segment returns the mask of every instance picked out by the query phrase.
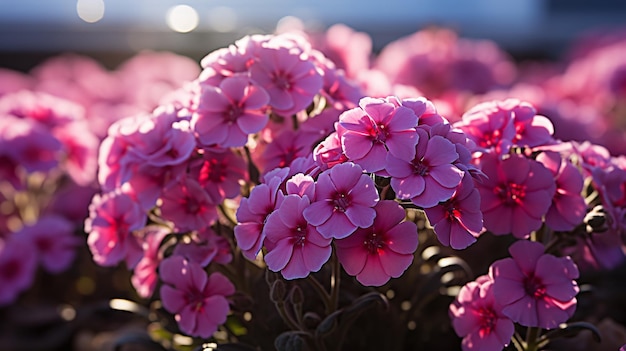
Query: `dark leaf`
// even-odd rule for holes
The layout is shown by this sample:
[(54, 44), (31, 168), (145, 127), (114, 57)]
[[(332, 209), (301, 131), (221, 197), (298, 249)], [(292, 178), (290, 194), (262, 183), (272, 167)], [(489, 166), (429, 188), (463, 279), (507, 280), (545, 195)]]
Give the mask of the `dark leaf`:
[(301, 333), (292, 331), (288, 331), (290, 332), (285, 332), (279, 335), (275, 340), (275, 346), (278, 351), (303, 351), (304, 349), (305, 341), (302, 337)]

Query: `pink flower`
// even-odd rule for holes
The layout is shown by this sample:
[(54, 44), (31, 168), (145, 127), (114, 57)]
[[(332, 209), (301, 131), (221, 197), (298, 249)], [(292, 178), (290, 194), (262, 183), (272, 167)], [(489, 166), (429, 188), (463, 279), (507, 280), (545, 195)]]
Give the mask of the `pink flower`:
[(391, 178), (391, 185), (399, 199), (410, 199), (415, 205), (425, 208), (433, 207), (440, 202), (448, 200), (454, 193), (456, 188), (461, 182), (464, 172), (454, 164), (459, 157), (454, 144), (447, 139), (439, 135), (430, 136), (426, 128), (420, 126), (417, 131), (419, 141), (415, 147), (415, 155), (413, 159), (407, 160), (398, 158), (391, 154), (387, 155), (387, 171)]
[(483, 227), (482, 214), (480, 211), (480, 196), (478, 192), (475, 188), (471, 176), (466, 172), (463, 179), (450, 199), (433, 207), (424, 209), (429, 222), (433, 224), (435, 233), (442, 244), (458, 250), (463, 249), (474, 243), (481, 232)]
[(134, 267), (141, 258), (143, 251), (139, 242), (132, 232), (145, 226), (146, 220), (146, 215), (139, 206), (128, 195), (117, 192), (112, 192), (101, 195), (97, 194), (93, 197), (92, 202), (89, 206), (89, 217), (85, 221), (85, 231), (88, 235), (87, 242), (95, 262), (103, 266), (114, 266), (124, 259), (129, 269)]
[(406, 215), (405, 211), (397, 202), (390, 200), (381, 200), (374, 208), (376, 214), (372, 225), (366, 228), (359, 228), (352, 234), (345, 238), (335, 242), (339, 260), (347, 273), (353, 276), (363, 285), (372, 286), (381, 286), (388, 282), (391, 277), (396, 278), (400, 277), (413, 261), (413, 255), (418, 245), (418, 235), (416, 223), (403, 221)]
[(303, 216), (303, 211), (311, 204), (307, 195), (302, 197), (294, 194), (285, 197), (280, 207), (268, 216), (265, 228), (267, 234), (266, 240), (270, 241), (272, 247), (264, 257), (269, 269), (276, 272), (280, 271), (285, 279), (304, 278), (312, 272), (317, 272), (330, 257), (332, 249), (330, 245), (332, 239), (323, 237), (314, 226), (309, 224)]
[(58, 166), (60, 156), (61, 144), (50, 132), (40, 124), (34, 121), (27, 119), (20, 119), (8, 116), (3, 116), (0, 120), (0, 144), (5, 153), (8, 157), (21, 166), (29, 173), (36, 172), (47, 172)]
[(419, 139), (415, 131), (418, 119), (413, 110), (402, 106), (397, 106), (385, 99), (362, 98), (359, 103), (359, 107), (342, 113), (339, 118), (338, 132), (345, 155), (352, 161), (358, 164), (368, 172), (376, 172), (385, 168), (387, 152), (398, 158), (404, 160), (413, 160), (415, 153), (415, 146)]
[(218, 326), (225, 322), (230, 309), (227, 297), (235, 293), (235, 287), (225, 276), (218, 272), (212, 273), (209, 277), (199, 264), (185, 260), (182, 256), (175, 255), (163, 260), (159, 266), (159, 274), (164, 283), (160, 290), (160, 294), (164, 308), (169, 312), (173, 314), (182, 332), (188, 335), (208, 338), (216, 331)]
[(506, 154), (512, 145), (516, 134), (515, 126), (512, 120), (511, 111), (507, 106), (501, 106), (502, 102), (496, 101), (491, 101), (478, 104), (464, 113), (461, 121), (455, 123), (455, 127), (460, 128), (477, 146), (483, 150), (492, 150), (497, 153), (502, 154)]
[(570, 162), (562, 158), (558, 153), (547, 151), (538, 155), (536, 160), (542, 164), (553, 173), (556, 185), (556, 189), (551, 206), (545, 216), (545, 223), (552, 229), (558, 231), (568, 231), (573, 229), (577, 226), (582, 223), (587, 211), (587, 206), (584, 199), (581, 194), (583, 187), (583, 178), (579, 170)]
[(256, 59), (250, 67), (250, 78), (261, 86), (268, 92), (270, 99), (269, 104), (277, 114), (288, 117), (304, 109), (313, 102), (313, 97), (319, 93), (323, 85), (322, 75), (312, 61), (305, 59), (300, 49), (291, 49), (287, 47), (272, 47), (269, 45), (258, 48), (255, 52)]
[(35, 224), (23, 227), (20, 231), (15, 233), (14, 235), (26, 238), (33, 243), (33, 248), (37, 255), (38, 259), (46, 271), (53, 273), (59, 273), (65, 270), (71, 264), (75, 257), (77, 248), (80, 242), (79, 238), (74, 236), (74, 228), (72, 223), (62, 217), (54, 215), (49, 215), (40, 218)]
[(344, 153), (337, 132), (334, 132), (329, 135), (321, 142), (316, 146), (313, 152), (313, 157), (317, 166), (323, 171), (331, 168), (337, 165), (348, 161), (348, 159)]
[(496, 235), (503, 235), (511, 233), (518, 238), (525, 238), (534, 230), (540, 229), (544, 217), (551, 205), (555, 190), (555, 183), (552, 173), (540, 163), (517, 154), (512, 155), (502, 160), (497, 155), (488, 153), (482, 156), (479, 161), (482, 170), (489, 178), (475, 184), (480, 194), (481, 200), (481, 210), (483, 214), (485, 228)]
[(37, 260), (36, 251), (32, 249), (32, 244), (27, 240), (21, 240), (14, 236), (5, 241), (0, 238), (0, 306), (12, 303), (17, 297), (19, 293), (29, 288), (33, 281), (37, 267)]
[(234, 229), (234, 234), (237, 241), (237, 245), (241, 248), (243, 255), (250, 260), (254, 260), (261, 249), (263, 245), (266, 235), (264, 227), (267, 217), (283, 202), (284, 195), (279, 189), (283, 179), (279, 177), (267, 177), (266, 183), (255, 186), (252, 190), (248, 198), (242, 198), (239, 208), (237, 209), (236, 216), (238, 223)]
[(87, 123), (79, 123), (75, 122), (67, 125), (54, 131), (55, 137), (60, 141), (63, 146), (64, 156), (64, 167), (74, 182), (80, 185), (88, 185), (94, 182), (96, 178), (97, 166), (97, 156), (99, 144), (98, 138), (93, 134), (89, 132)]
[(462, 287), (453, 303), (449, 307), (449, 314), (456, 334), (463, 338), (462, 345), (464, 351), (474, 350), (489, 351), (501, 351), (509, 344), (514, 333), (514, 323), (502, 313), (502, 308), (494, 298), (494, 282), (487, 276), (480, 276), (474, 281), (468, 283)]
[(84, 119), (85, 115), (84, 109), (79, 105), (66, 99), (51, 95), (47, 93), (23, 90), (16, 93), (3, 96), (0, 100), (0, 115), (10, 115), (35, 122), (46, 129), (51, 130), (57, 127), (62, 127), (73, 122)]
[(188, 231), (200, 229), (212, 225), (217, 218), (216, 201), (210, 198), (208, 194), (200, 185), (197, 181), (184, 175), (182, 178), (165, 188), (161, 197), (162, 202), (161, 206), (162, 218), (173, 222), (176, 229), (180, 231)]
[(575, 280), (579, 274), (577, 267), (569, 257), (557, 257), (544, 253), (544, 247), (541, 243), (519, 240), (509, 247), (509, 251), (512, 257), (499, 260), (492, 264), (489, 271), (490, 277), (494, 280), (493, 287), (496, 301), (503, 307), (502, 313), (514, 321), (524, 326), (548, 329), (556, 328), (559, 324), (566, 322), (574, 313), (577, 302), (575, 296), (580, 291)]
[(199, 231), (190, 233), (189, 241), (180, 241), (174, 248), (173, 254), (182, 256), (189, 260), (197, 263), (204, 267), (208, 266), (212, 261), (220, 264), (227, 264), (231, 262), (232, 258), (232, 254), (230, 245), (226, 237), (218, 236), (209, 226)]
[(287, 129), (282, 132), (269, 143), (263, 151), (259, 158), (255, 160), (262, 173), (266, 173), (276, 168), (281, 168), (290, 166), (293, 161), (298, 158), (308, 156), (313, 148), (314, 144), (319, 138), (315, 133), (306, 132), (302, 130), (294, 131)]
[(191, 125), (201, 143), (208, 146), (215, 145), (222, 147), (235, 147), (245, 145), (249, 134), (255, 134), (265, 127), (269, 118), (264, 109), (270, 100), (266, 91), (261, 87), (245, 77), (236, 76), (227, 78), (220, 82), (219, 88), (207, 85), (201, 85), (201, 93), (196, 111), (192, 114)]
[(241, 190), (240, 181), (248, 179), (247, 166), (246, 162), (240, 155), (228, 150), (207, 150), (203, 152), (202, 157), (196, 160), (192, 160), (189, 167), (191, 176), (195, 178), (212, 199), (218, 203), (227, 198), (234, 198), (240, 194)]
[(360, 166), (351, 162), (347, 162), (336, 166), (321, 173), (318, 177), (316, 185), (316, 198), (304, 211), (304, 218), (311, 224), (317, 227), (318, 231), (326, 238), (345, 238), (354, 232), (359, 227), (363, 228), (371, 226), (374, 220), (375, 212), (373, 208), (379, 199), (373, 180), (365, 174)]
[(149, 298), (153, 293), (158, 280), (157, 269), (163, 257), (160, 248), (161, 243), (165, 236), (170, 233), (169, 228), (155, 225), (149, 225), (142, 229), (138, 236), (141, 237), (143, 253), (142, 257), (133, 270), (133, 274), (131, 278), (131, 282), (138, 295), (144, 298)]

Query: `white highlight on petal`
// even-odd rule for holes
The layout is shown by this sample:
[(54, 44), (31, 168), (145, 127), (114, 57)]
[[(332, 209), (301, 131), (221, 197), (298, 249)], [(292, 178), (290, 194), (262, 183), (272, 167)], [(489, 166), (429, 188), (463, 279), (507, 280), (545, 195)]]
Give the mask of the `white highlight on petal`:
[(76, 8), (78, 16), (84, 21), (88, 23), (93, 23), (97, 22), (103, 18), (105, 9), (105, 5), (103, 0), (78, 0), (77, 3)]
[(177, 5), (172, 7), (167, 11), (166, 16), (166, 22), (169, 28), (176, 32), (185, 33), (189, 32), (193, 30), (198, 26), (199, 22), (199, 16), (197, 11), (192, 7), (188, 5)]

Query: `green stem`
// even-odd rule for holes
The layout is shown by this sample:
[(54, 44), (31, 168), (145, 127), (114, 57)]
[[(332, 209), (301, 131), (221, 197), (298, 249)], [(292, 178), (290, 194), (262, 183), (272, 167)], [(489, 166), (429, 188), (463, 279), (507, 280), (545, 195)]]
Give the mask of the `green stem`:
[(511, 340), (514, 346), (517, 351), (525, 351), (524, 342), (521, 337), (516, 331), (511, 339)]
[(539, 343), (539, 337), (541, 332), (541, 328), (535, 327), (529, 327), (527, 331), (526, 340), (526, 347), (525, 351), (538, 351)]

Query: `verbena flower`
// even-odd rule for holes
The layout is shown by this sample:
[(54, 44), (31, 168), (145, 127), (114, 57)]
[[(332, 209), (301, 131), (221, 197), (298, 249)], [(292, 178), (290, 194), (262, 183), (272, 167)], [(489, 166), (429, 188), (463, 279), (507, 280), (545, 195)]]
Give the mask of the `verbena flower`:
[(371, 286), (382, 286), (392, 278), (399, 278), (413, 261), (413, 254), (417, 248), (418, 244), (417, 226), (414, 222), (403, 221), (406, 215), (405, 211), (397, 202), (390, 200), (380, 200), (374, 208), (376, 212), (372, 226), (359, 228), (347, 237), (335, 242), (338, 257), (340, 262), (348, 274), (355, 276), (361, 284)]
[(489, 276), (494, 280), (493, 287), (496, 301), (502, 306), (502, 313), (523, 326), (552, 329), (565, 322), (573, 315), (577, 302), (575, 297), (580, 290), (575, 280), (579, 274), (577, 267), (569, 257), (557, 257), (544, 253), (544, 245), (526, 240), (519, 240), (509, 247), (511, 258), (500, 259), (492, 264), (489, 271)]
[(227, 297), (235, 293), (235, 287), (225, 276), (218, 272), (212, 273), (209, 277), (199, 264), (186, 260), (181, 256), (174, 255), (163, 260), (159, 266), (159, 275), (164, 283), (160, 290), (160, 294), (164, 308), (169, 312), (173, 314), (182, 332), (188, 335), (208, 338), (217, 330), (218, 326), (225, 322), (230, 309)]
[(309, 196), (293, 194), (285, 197), (282, 203), (273, 213), (268, 216), (265, 226), (266, 238), (270, 243), (266, 245), (271, 246), (264, 258), (270, 270), (275, 271), (280, 271), (284, 278), (288, 279), (305, 278), (309, 273), (319, 271), (324, 263), (328, 261), (332, 250), (330, 246), (332, 239), (323, 237), (314, 226), (308, 223), (302, 214), (310, 204)]
[(449, 313), (455, 333), (463, 338), (462, 345), (464, 351), (474, 350), (487, 351), (501, 351), (509, 344), (514, 333), (514, 322), (502, 313), (502, 308), (494, 298), (494, 282), (488, 276), (483, 275), (468, 283), (462, 287), (454, 301), (450, 306)]
[(466, 248), (475, 242), (483, 229), (483, 218), (480, 209), (480, 196), (478, 192), (475, 188), (471, 176), (466, 172), (463, 179), (450, 199), (440, 203), (436, 206), (424, 209), (426, 215), (430, 223), (433, 225), (435, 233), (442, 244), (458, 250)]
[(317, 227), (318, 231), (326, 238), (344, 238), (351, 234), (359, 227), (364, 228), (372, 225), (375, 214), (374, 207), (379, 199), (374, 183), (371, 178), (364, 174), (361, 167), (351, 162), (347, 162), (336, 166), (319, 174), (316, 184), (316, 197), (309, 207), (304, 210), (304, 218), (311, 224)]
[(501, 160), (496, 154), (484, 154), (480, 159), (481, 170), (487, 175), (488, 179), (475, 183), (481, 198), (481, 208), (486, 229), (497, 235), (502, 235), (511, 233), (518, 238), (527, 238), (531, 231), (539, 229), (543, 222), (543, 217), (550, 207), (555, 190), (555, 183), (552, 173), (540, 163), (520, 155), (511, 155)]

